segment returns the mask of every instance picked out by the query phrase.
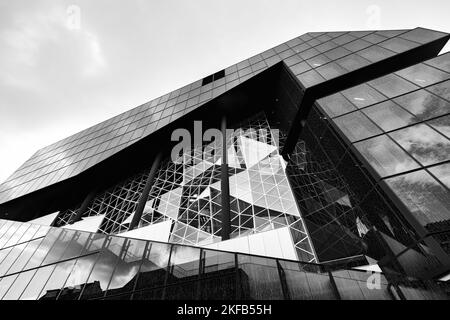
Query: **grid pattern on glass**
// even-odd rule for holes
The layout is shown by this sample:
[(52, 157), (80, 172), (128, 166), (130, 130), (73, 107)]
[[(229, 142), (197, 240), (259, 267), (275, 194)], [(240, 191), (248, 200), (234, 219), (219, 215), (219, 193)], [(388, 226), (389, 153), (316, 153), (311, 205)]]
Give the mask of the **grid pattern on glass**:
[[(264, 115), (259, 113), (253, 120), (244, 123), (229, 137), (227, 157), (229, 166), (231, 224), (231, 238), (239, 237), (280, 228), (288, 227), (295, 240), (294, 246), (298, 251), (303, 261), (314, 261), (314, 256), (307, 234), (285, 173), (285, 162), (278, 152), (275, 137)], [(154, 180), (138, 226), (138, 229), (153, 226), (166, 231), (165, 240), (170, 242), (194, 245), (206, 245), (220, 241), (221, 233), (221, 142), (212, 142), (185, 152), (175, 161), (167, 160), (161, 164)], [(140, 174), (125, 181), (96, 196), (83, 214), (82, 219), (97, 218), (98, 232), (109, 234), (117, 234), (128, 231), (138, 201), (147, 178), (147, 174)], [(55, 226), (66, 226), (72, 222), (80, 209), (72, 208), (62, 211), (56, 219)], [(153, 234), (156, 230), (140, 229)]]
[[(405, 171), (419, 168), (418, 163), (423, 166), (431, 165), (449, 160), (449, 151), (450, 143), (446, 135), (448, 126), (446, 119), (450, 109), (450, 103), (445, 95), (450, 85), (450, 74), (434, 69), (448, 75), (437, 79), (438, 83), (432, 82), (422, 89), (399, 76), (403, 70), (369, 82), (322, 99), (318, 100), (317, 104), (328, 114), (332, 117), (335, 124), (351, 142), (356, 142), (355, 146), (371, 164), (382, 177), (400, 173)], [(428, 69), (412, 68), (421, 71), (416, 77), (427, 78)], [(442, 62), (450, 59), (450, 54), (445, 54), (429, 61), (437, 59)], [(397, 83), (401, 81), (403, 85), (389, 85), (393, 81)], [(391, 79), (386, 82), (386, 88), (383, 79)], [(388, 133), (389, 137), (380, 135)], [(411, 161), (411, 157), (419, 162)], [(384, 91), (384, 96), (379, 90)]]
[[(63, 300), (98, 299), (217, 299), (337, 299), (339, 295), (343, 299), (390, 299), (388, 288), (390, 284), (382, 274), (353, 270), (344, 270), (325, 272), (321, 265), (296, 261), (198, 248), (182, 245), (174, 245), (152, 241), (144, 241), (112, 236), (107, 238), (100, 235), (87, 233), (79, 239), (77, 248), (85, 248), (74, 255), (61, 255), (54, 261), (0, 276), (0, 300)], [(426, 282), (404, 277), (397, 279), (402, 286), (402, 290), (408, 290), (408, 297), (434, 299), (443, 298), (443, 292), (436, 289), (435, 282)], [(362, 286), (372, 276), (378, 277), (381, 288), (374, 293)], [(76, 236), (80, 232), (73, 230), (67, 230), (71, 236)], [(62, 247), (57, 238), (52, 244), (57, 247)], [(50, 234), (58, 234), (55, 228), (50, 228)], [(23, 248), (22, 244), (15, 245), (19, 251)], [(0, 227), (8, 222), (0, 219)], [(337, 292), (332, 288), (333, 281), (337, 286)], [(40, 228), (25, 224), (29, 228)], [(23, 250), (20, 255), (26, 254)]]
[[(98, 231), (107, 234), (116, 234), (122, 232), (127, 231), (130, 224), (139, 199), (140, 198), (148, 177), (148, 173), (141, 173), (130, 178), (120, 183), (97, 195), (91, 202), (86, 211), (81, 214), (81, 219), (86, 220), (94, 216), (98, 218)], [(61, 211), (58, 215), (55, 221), (55, 226), (64, 226), (72, 223), (78, 214), (79, 208), (72, 208)]]
[[(225, 77), (203, 86), (200, 80), (167, 94), (44, 148), (40, 149), (0, 186), (0, 201), (4, 202), (76, 175), (107, 158), (219, 95), (245, 81), (276, 63), (283, 61), (289, 66), (303, 85), (307, 87), (356, 69), (372, 62), (373, 51), (382, 56), (377, 58), (378, 60), (397, 54), (379, 46), (383, 41), (410, 43), (409, 47), (419, 46), (421, 42), (416, 42), (418, 30), (422, 37), (428, 33), (430, 39), (445, 36), (441, 33), (418, 28), (410, 31), (346, 32), (314, 33), (303, 35), (225, 69)], [(323, 57), (322, 61), (330, 61), (325, 63), (313, 62), (312, 58), (319, 62), (319, 57)], [(373, 41), (375, 36), (379, 41)]]

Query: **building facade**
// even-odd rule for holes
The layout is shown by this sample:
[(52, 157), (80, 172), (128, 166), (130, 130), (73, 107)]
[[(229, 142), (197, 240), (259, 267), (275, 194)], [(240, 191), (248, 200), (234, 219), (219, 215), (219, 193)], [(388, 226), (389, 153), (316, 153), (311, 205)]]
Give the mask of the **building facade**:
[(369, 31), (307, 33), (39, 150), (0, 185), (0, 299), (418, 299), (446, 299), (446, 281), (450, 268), (449, 230), (450, 208), (450, 54), (438, 54), (449, 39), (449, 34), (421, 28), (409, 30)]

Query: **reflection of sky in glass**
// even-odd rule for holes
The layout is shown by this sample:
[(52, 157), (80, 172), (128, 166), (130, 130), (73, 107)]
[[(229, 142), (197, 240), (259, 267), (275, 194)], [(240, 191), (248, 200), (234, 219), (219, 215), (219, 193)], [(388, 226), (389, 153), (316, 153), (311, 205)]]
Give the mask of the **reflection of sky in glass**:
[(387, 101), (368, 108), (364, 109), (364, 113), (385, 131), (393, 130), (413, 123), (418, 120), (411, 114), (407, 112), (397, 105), (391, 101)]
[(450, 109), (450, 104), (444, 100), (424, 90), (420, 90), (394, 99), (394, 101), (418, 117), (419, 119), (424, 120), (428, 119), (448, 113)]
[(413, 126), (391, 133), (391, 137), (395, 140), (416, 159), (424, 165), (430, 165), (450, 159), (450, 141), (429, 127), (423, 124)]
[(428, 169), (432, 174), (449, 188), (450, 188), (450, 163), (446, 163), (446, 164), (439, 165)]
[(385, 180), (388, 184), (402, 201), (422, 224), (425, 225), (429, 223), (450, 219), (450, 193), (431, 176), (423, 170)]
[(355, 146), (372, 166), (382, 177), (399, 173), (419, 167), (417, 163), (392, 141), (387, 136), (383, 135), (375, 138), (360, 142), (355, 144)]
[(364, 139), (375, 135), (383, 132), (375, 125), (365, 116), (360, 112), (354, 112), (347, 115), (333, 119), (338, 126), (344, 133), (348, 137), (350, 141), (355, 141)]

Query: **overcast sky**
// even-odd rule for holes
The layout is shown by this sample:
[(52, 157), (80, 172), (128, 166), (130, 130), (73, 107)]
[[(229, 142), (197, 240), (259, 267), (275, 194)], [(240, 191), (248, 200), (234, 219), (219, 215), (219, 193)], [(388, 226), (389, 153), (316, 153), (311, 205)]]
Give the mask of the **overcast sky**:
[(106, 119), (290, 39), (309, 31), (329, 31), (412, 28), (420, 26), (450, 33), (450, 0), (402, 1), (271, 0), (70, 0), (0, 0), (0, 182), (6, 178), (38, 149)]

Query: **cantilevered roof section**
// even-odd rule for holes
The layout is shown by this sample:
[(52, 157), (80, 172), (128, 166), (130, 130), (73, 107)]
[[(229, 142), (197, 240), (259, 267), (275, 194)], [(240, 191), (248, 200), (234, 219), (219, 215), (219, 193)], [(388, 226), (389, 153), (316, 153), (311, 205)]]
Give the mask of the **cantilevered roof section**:
[(306, 89), (372, 64), (422, 46), (431, 42), (448, 37), (448, 34), (421, 28), (410, 30), (332, 32), (319, 32), (307, 33), (231, 66), (208, 77), (192, 83), (59, 141), (39, 150), (13, 173), (0, 187), (0, 203), (4, 203), (70, 178), (74, 177), (172, 122), (267, 69), (273, 65), (283, 61), (299, 81), (302, 87)]

